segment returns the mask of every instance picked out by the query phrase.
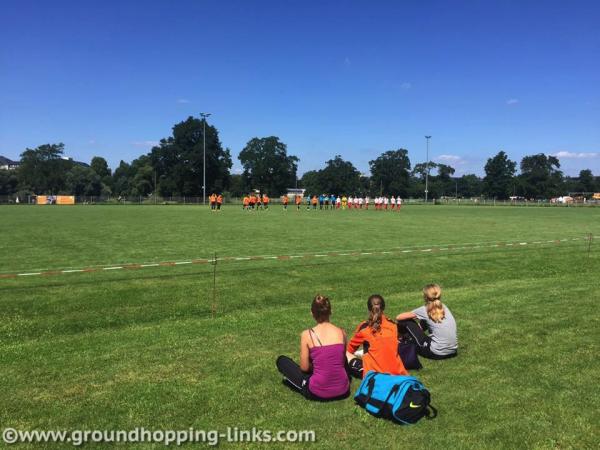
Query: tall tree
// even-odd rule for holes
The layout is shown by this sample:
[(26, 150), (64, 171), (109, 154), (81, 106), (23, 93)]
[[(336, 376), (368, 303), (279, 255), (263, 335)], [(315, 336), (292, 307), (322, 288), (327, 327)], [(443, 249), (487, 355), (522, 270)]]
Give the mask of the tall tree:
[(73, 195), (80, 196), (100, 196), (102, 189), (102, 184), (100, 176), (91, 168), (76, 164), (69, 171), (66, 176), (66, 190)]
[(521, 173), (520, 177), (524, 191), (526, 197), (535, 198), (548, 198), (557, 196), (561, 194), (563, 174), (560, 170), (560, 161), (555, 157), (546, 155), (541, 153), (535, 155), (525, 156), (522, 160), (520, 165)]
[(578, 179), (577, 189), (582, 192), (595, 192), (596, 188), (596, 181), (593, 175), (591, 170), (585, 169), (580, 171)]
[(508, 158), (507, 154), (503, 151), (501, 151), (493, 157), (488, 159), (484, 169), (486, 174), (483, 180), (483, 192), (489, 197), (501, 199), (505, 199), (512, 195), (514, 188), (514, 177), (516, 169), (516, 163)]
[(481, 195), (483, 187), (483, 183), (481, 178), (474, 174), (465, 174), (457, 180), (458, 195), (466, 198), (473, 197), (477, 197)]
[(9, 195), (15, 193), (17, 189), (18, 180), (17, 175), (14, 170), (8, 170), (0, 169), (0, 195)]
[(130, 195), (132, 172), (131, 165), (122, 160), (121, 159), (119, 166), (115, 170), (112, 177), (112, 185), (113, 193), (118, 196), (125, 196)]
[(190, 116), (184, 121), (174, 125), (172, 136), (161, 140), (159, 145), (152, 148), (150, 155), (150, 164), (156, 172), (159, 182), (159, 192), (164, 195), (199, 195), (203, 194), (204, 142), (204, 124), (206, 132), (206, 188), (207, 194), (214, 191), (221, 192), (229, 186), (230, 171), (232, 163), (229, 149), (223, 149), (215, 127), (206, 123), (201, 120)]
[(369, 162), (371, 174), (371, 181), (374, 191), (378, 193), (382, 190), (384, 194), (398, 196), (396, 195), (406, 196), (409, 191), (411, 163), (406, 149), (389, 150), (382, 154), (376, 159)]
[(361, 174), (350, 161), (345, 161), (340, 155), (336, 155), (332, 160), (327, 161), (325, 168), (321, 170), (319, 174), (322, 187), (324, 192), (337, 195), (346, 194), (352, 195), (361, 193)]
[(321, 171), (313, 170), (305, 172), (300, 180), (300, 186), (306, 190), (309, 195), (319, 194), (323, 193), (325, 189), (322, 183), (321, 178)]
[(66, 175), (73, 165), (73, 161), (63, 159), (64, 144), (61, 143), (57, 144), (48, 144), (42, 145), (34, 149), (26, 149), (21, 155), (21, 163), (18, 171), (19, 185), (22, 190), (37, 194), (57, 194), (65, 189)]
[(296, 182), (298, 157), (287, 154), (287, 146), (274, 136), (263, 138), (254, 138), (249, 141), (240, 153), (238, 157), (244, 169), (243, 175), (247, 186), (254, 189), (258, 189), (273, 195), (281, 195), (287, 188), (295, 186)]

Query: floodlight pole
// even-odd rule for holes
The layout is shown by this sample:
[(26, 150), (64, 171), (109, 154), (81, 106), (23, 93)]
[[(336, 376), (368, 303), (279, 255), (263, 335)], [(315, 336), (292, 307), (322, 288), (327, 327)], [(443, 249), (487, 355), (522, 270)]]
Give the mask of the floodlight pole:
[(425, 136), (426, 140), (426, 175), (425, 196), (425, 201), (427, 204), (428, 200), (428, 185), (429, 165), (429, 141), (431, 137), (432, 136)]
[(207, 113), (201, 112), (200, 115), (203, 120), (203, 204), (206, 205), (206, 141), (205, 130), (206, 120), (212, 113)]

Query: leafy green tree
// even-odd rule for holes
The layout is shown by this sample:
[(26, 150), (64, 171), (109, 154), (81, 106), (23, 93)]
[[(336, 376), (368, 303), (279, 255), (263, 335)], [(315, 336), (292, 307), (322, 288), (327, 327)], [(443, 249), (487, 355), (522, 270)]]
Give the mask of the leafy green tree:
[(19, 186), (23, 191), (38, 194), (57, 194), (65, 189), (67, 172), (72, 168), (73, 162), (62, 158), (64, 150), (64, 144), (61, 143), (57, 144), (45, 144), (33, 149), (26, 149), (21, 155), (21, 163), (18, 170)]
[(560, 161), (555, 157), (546, 155), (542, 153), (534, 155), (525, 156), (520, 163), (521, 175), (519, 176), (525, 196), (531, 198), (548, 198), (557, 196), (562, 194), (562, 181), (563, 176), (560, 170)]
[(247, 188), (244, 181), (242, 174), (232, 174), (230, 178), (230, 182), (229, 191), (231, 196), (236, 197), (243, 197), (244, 194), (247, 193)]
[(94, 156), (91, 161), (90, 167), (103, 181), (107, 177), (111, 177), (111, 172), (107, 162), (103, 157)]
[[(161, 140), (159, 145), (152, 148), (149, 156), (151, 167), (156, 171), (159, 185), (158, 189), (162, 195), (178, 195), (182, 196), (199, 195), (203, 194), (204, 140), (203, 132), (205, 124), (206, 134), (206, 192), (221, 192), (229, 186), (232, 161), (229, 149), (223, 149), (219, 138), (217, 129), (212, 125), (206, 124), (201, 120), (190, 116), (186, 120), (175, 125), (173, 129), (172, 136)], [(139, 192), (139, 187), (143, 191), (147, 190), (140, 185), (134, 188)], [(145, 179), (147, 174), (141, 177)]]
[(115, 170), (112, 177), (113, 194), (119, 196), (125, 196), (130, 195), (131, 185), (131, 180), (133, 172), (130, 164), (126, 163), (125, 161), (121, 160), (119, 166)]
[(376, 159), (369, 162), (371, 174), (371, 183), (373, 191), (378, 194), (383, 190), (383, 194), (398, 196), (396, 195), (406, 196), (409, 190), (411, 165), (407, 150), (402, 149), (388, 151), (382, 154)]
[(330, 193), (338, 195), (343, 194), (352, 195), (361, 193), (361, 175), (351, 162), (344, 160), (339, 154), (332, 159), (326, 162), (326, 167), (319, 172), (319, 177), (324, 193)]
[(15, 170), (8, 170), (0, 169), (0, 195), (9, 195), (13, 194), (17, 192), (18, 178)]
[(314, 170), (305, 172), (300, 180), (300, 187), (306, 189), (307, 193), (311, 195), (315, 194), (319, 194), (323, 193), (325, 189), (321, 181), (320, 171)]
[(481, 178), (474, 174), (466, 174), (456, 180), (458, 187), (458, 192), (459, 196), (466, 198), (475, 197), (481, 196), (483, 188), (483, 183)]
[(274, 136), (263, 138), (254, 138), (249, 141), (240, 153), (238, 157), (243, 167), (244, 171), (243, 175), (247, 186), (254, 189), (258, 189), (273, 195), (279, 195), (285, 192), (287, 188), (294, 186), (296, 182), (298, 157), (287, 154), (287, 146)]
[(101, 177), (91, 168), (76, 164), (75, 164), (66, 175), (66, 191), (72, 195), (81, 196), (100, 196), (102, 189)]
[(593, 175), (591, 170), (585, 169), (580, 171), (577, 186), (577, 190), (583, 192), (595, 192), (597, 188), (596, 185), (596, 181)]
[(508, 158), (507, 154), (503, 151), (501, 151), (493, 157), (488, 159), (484, 169), (486, 174), (483, 180), (483, 192), (489, 197), (501, 199), (506, 199), (513, 194), (515, 184), (514, 179), (516, 168), (516, 163)]
[(132, 176), (130, 180), (130, 195), (135, 196), (147, 196), (154, 192), (154, 187), (155, 171), (151, 164), (151, 158), (147, 155), (142, 155), (131, 163), (131, 170)]

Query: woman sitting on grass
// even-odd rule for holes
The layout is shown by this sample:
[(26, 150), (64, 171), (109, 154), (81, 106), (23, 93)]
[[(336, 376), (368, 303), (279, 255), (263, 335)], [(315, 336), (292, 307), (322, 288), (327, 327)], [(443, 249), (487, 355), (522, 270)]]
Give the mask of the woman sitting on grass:
[[(436, 284), (428, 284), (423, 289), (423, 293), (425, 305), (411, 311), (399, 314), (396, 319), (401, 330), (405, 328), (415, 340), (418, 354), (429, 359), (444, 359), (456, 356), (458, 346), (456, 322), (451, 312), (441, 301), (441, 287)], [(419, 318), (419, 324), (414, 320)]]
[(311, 309), (312, 315), (316, 322), (316, 326), (302, 332), (300, 346), (300, 365), (296, 364), (293, 360), (285, 356), (279, 356), (276, 362), (277, 367), (284, 377), (284, 383), (298, 391), (307, 398), (315, 400), (333, 400), (347, 397), (349, 393), (349, 379), (346, 369), (346, 359), (345, 355), (346, 341), (346, 336), (343, 330), (330, 323), (331, 305), (327, 297), (317, 295), (312, 302)]
[[(383, 314), (385, 307), (385, 301), (381, 295), (371, 295), (367, 303), (369, 314), (368, 320), (361, 323), (357, 328), (354, 335), (347, 346), (347, 356), (352, 376), (360, 378), (365, 376), (368, 371), (372, 370), (376, 372), (398, 375), (404, 375), (408, 374), (398, 353), (398, 332), (397, 325)], [(363, 350), (362, 361), (353, 355), (362, 344)]]

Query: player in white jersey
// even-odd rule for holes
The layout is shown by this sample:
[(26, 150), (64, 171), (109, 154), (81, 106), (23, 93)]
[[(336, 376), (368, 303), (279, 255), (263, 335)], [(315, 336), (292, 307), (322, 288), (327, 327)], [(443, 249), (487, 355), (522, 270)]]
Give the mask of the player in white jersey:
[(363, 208), (364, 200), (362, 197), (359, 197), (358, 201), (359, 207), (359, 209), (362, 209)]
[(402, 200), (400, 196), (398, 196), (396, 200), (397, 206), (397, 210), (401, 210), (400, 209), (402, 205)]
[(360, 198), (356, 197), (354, 199), (354, 208), (358, 209), (359, 205), (359, 199)]
[(391, 196), (390, 201), (391, 206), (391, 210), (394, 210), (396, 206), (396, 200), (394, 196)]
[(338, 195), (336, 199), (335, 205), (336, 203), (336, 209), (340, 209), (341, 201), (341, 197)]
[(388, 197), (384, 197), (383, 200), (385, 210), (389, 209), (388, 208), (389, 201)]
[(368, 211), (370, 199), (369, 196), (366, 196), (365, 199), (365, 206)]
[(349, 196), (348, 199), (348, 208), (351, 209), (352, 209), (353, 205), (353, 197)]

